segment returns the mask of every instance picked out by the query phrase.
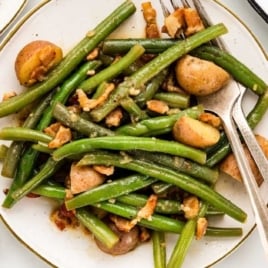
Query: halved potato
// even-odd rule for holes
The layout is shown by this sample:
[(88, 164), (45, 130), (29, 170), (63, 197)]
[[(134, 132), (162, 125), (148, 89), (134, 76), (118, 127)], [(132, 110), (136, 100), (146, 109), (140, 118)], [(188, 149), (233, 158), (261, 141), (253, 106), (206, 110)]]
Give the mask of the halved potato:
[(223, 69), (212, 62), (204, 60), (188, 55), (186, 55), (176, 62), (177, 63), (175, 67), (176, 77), (179, 84), (185, 91), (191, 94), (198, 96), (202, 96), (211, 94), (221, 89), (225, 85), (226, 85), (230, 78), (230, 75)]
[(218, 129), (208, 124), (192, 118), (185, 116), (184, 116), (179, 119), (178, 119), (174, 125), (173, 130), (173, 135), (176, 140), (185, 144), (198, 148), (205, 148), (211, 146), (215, 144), (219, 141), (220, 137), (220, 133)]
[(16, 57), (15, 66), (16, 75), (21, 85), (30, 86), (37, 82), (43, 81), (45, 78), (49, 70), (50, 70), (61, 61), (63, 56), (62, 49), (56, 45), (48, 41), (41, 40), (37, 40), (27, 44), (27, 45), (23, 47)]

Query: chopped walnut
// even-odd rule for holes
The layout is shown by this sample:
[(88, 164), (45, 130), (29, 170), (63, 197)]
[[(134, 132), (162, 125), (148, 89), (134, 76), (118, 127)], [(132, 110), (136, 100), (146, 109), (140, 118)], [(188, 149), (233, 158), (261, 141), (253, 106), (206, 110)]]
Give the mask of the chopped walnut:
[(204, 217), (200, 217), (200, 219), (199, 217), (197, 221), (196, 232), (196, 239), (199, 240), (205, 235), (208, 224), (208, 222), (206, 218)]
[(88, 70), (87, 74), (88, 76), (92, 76), (96, 74), (96, 71), (94, 70)]
[(49, 135), (53, 137), (55, 137), (57, 132), (58, 132), (59, 128), (60, 128), (61, 124), (60, 122), (58, 122), (51, 124), (51, 125), (44, 129), (44, 132)]
[(132, 96), (136, 96), (140, 94), (141, 93), (141, 89), (136, 89), (138, 88), (131, 87), (129, 90), (129, 95)]
[(146, 104), (148, 109), (154, 112), (161, 114), (166, 114), (169, 110), (169, 106), (164, 102), (160, 100), (155, 100), (153, 99), (146, 102)]
[(16, 92), (12, 91), (10, 92), (8, 92), (4, 93), (3, 97), (3, 101), (5, 101), (11, 98), (16, 96), (17, 95)]
[(76, 92), (77, 98), (78, 96), (78, 101), (81, 107), (84, 111), (90, 111), (91, 104), (91, 100), (90, 100), (85, 92), (81, 89), (77, 89)]
[(72, 139), (72, 134), (70, 128), (66, 128), (66, 127), (60, 125), (59, 129), (58, 130), (55, 135), (53, 140), (49, 142), (48, 147), (48, 148), (55, 149), (53, 148), (58, 148), (64, 144), (68, 142)]
[(103, 174), (107, 176), (109, 176), (113, 174), (114, 172), (114, 166), (110, 166), (98, 165), (94, 165), (93, 168), (95, 170), (101, 174)]
[(78, 105), (73, 104), (73, 105), (68, 106), (67, 108), (70, 113), (77, 114), (81, 113), (81, 107)]
[(221, 127), (222, 123), (220, 117), (217, 116), (213, 114), (208, 112), (206, 112), (202, 113), (199, 117), (199, 120), (205, 123), (212, 125), (214, 127), (219, 129)]
[(70, 189), (66, 189), (65, 192), (65, 200), (68, 200), (73, 198), (73, 194)]
[(99, 48), (96, 48), (94, 49), (88, 54), (86, 58), (88, 61), (93, 60), (97, 58), (99, 54)]
[(114, 223), (118, 229), (118, 230), (126, 232), (129, 232), (136, 224), (131, 221), (124, 218), (120, 217), (116, 215), (111, 214), (110, 217), (110, 218)]
[(121, 108), (119, 107), (115, 109), (106, 116), (105, 120), (105, 124), (109, 127), (115, 127), (119, 126), (123, 117), (123, 113)]
[(165, 29), (166, 29), (169, 36), (173, 38), (175, 38), (178, 33), (179, 35), (184, 26), (184, 8), (179, 8), (175, 10), (175, 11), (165, 18), (164, 25), (165, 23)]
[(138, 222), (142, 219), (145, 219), (150, 220), (154, 212), (155, 208), (156, 207), (158, 198), (157, 195), (151, 194), (153, 195), (150, 195), (146, 203), (139, 211), (136, 217), (131, 222), (136, 224)]
[(115, 86), (113, 83), (108, 83), (110, 84), (107, 84), (106, 88), (103, 94), (96, 99), (89, 99), (86, 94), (82, 89), (78, 89), (77, 88), (76, 93), (78, 97), (78, 101), (80, 105), (84, 111), (90, 111), (90, 110), (95, 108), (98, 106), (102, 105), (107, 99), (112, 91), (114, 90)]
[(198, 32), (204, 29), (204, 26), (200, 17), (198, 13), (195, 9), (189, 8), (184, 8), (184, 17), (186, 25), (185, 35), (188, 36), (189, 36)]
[(152, 6), (151, 2), (144, 2), (143, 4), (142, 2), (143, 14), (146, 24), (145, 30), (147, 39), (148, 38), (158, 38), (160, 37), (160, 33), (157, 24), (156, 19), (156, 15), (157, 15), (155, 10)]
[(204, 26), (200, 17), (197, 11), (191, 8), (178, 8), (172, 13), (168, 16), (165, 19), (164, 25), (165, 25), (164, 29), (166, 30), (170, 37), (174, 38), (178, 35), (183, 33), (187, 36), (191, 35), (204, 29)]
[(191, 219), (195, 218), (198, 214), (199, 213), (200, 205), (198, 198), (195, 196), (189, 196), (183, 200), (183, 205), (182, 203), (181, 207), (184, 212), (184, 215), (186, 219)]

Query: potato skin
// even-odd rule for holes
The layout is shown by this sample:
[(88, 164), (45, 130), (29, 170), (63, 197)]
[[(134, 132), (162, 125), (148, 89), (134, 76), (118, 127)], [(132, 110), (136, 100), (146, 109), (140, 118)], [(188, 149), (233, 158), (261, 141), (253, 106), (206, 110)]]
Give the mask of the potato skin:
[(211, 146), (215, 144), (219, 141), (220, 137), (220, 133), (218, 129), (208, 124), (192, 118), (185, 116), (184, 116), (179, 119), (176, 122), (173, 127), (173, 135), (175, 139), (176, 140), (182, 143), (198, 148), (205, 148)]
[(42, 40), (37, 40), (29, 43), (24, 46), (19, 52), (16, 58), (15, 63), (15, 70), (18, 81), (19, 80), (20, 84), (27, 87), (32, 85), (37, 82), (43, 81), (45, 79), (46, 75), (53, 67), (59, 63), (63, 56), (62, 49), (56, 45), (48, 41)]
[(116, 227), (114, 223), (111, 222), (107, 224), (111, 229), (116, 234), (119, 236), (119, 240), (111, 249), (106, 246), (101, 242), (95, 238), (95, 242), (99, 249), (108, 254), (116, 256), (117, 255), (122, 255), (127, 253), (132, 250), (138, 245), (139, 241), (139, 228), (135, 225), (129, 232), (125, 232), (121, 231)]
[(177, 61), (175, 68), (176, 78), (180, 86), (187, 92), (194, 95), (199, 96), (203, 96), (211, 94), (217, 91), (227, 84), (230, 78), (230, 76), (225, 70), (213, 63), (209, 61), (204, 60), (188, 55), (186, 55)]

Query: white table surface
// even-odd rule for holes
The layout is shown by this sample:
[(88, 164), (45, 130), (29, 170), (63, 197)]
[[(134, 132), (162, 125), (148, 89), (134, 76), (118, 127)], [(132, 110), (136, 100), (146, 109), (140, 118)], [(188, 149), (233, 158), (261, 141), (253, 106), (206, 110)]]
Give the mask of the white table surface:
[[(51, 267), (24, 246), (11, 234), (4, 224), (0, 220), (0, 268), (49, 268)], [(230, 268), (237, 267), (250, 268), (254, 267), (259, 268), (264, 268), (268, 267), (268, 262), (263, 252), (258, 234), (255, 230), (251, 236), (230, 256), (225, 259), (220, 263), (215, 265), (214, 268)], [(250, 6), (246, 0), (220, 0), (224, 4), (242, 19), (256, 36), (268, 54), (268, 24), (265, 23)], [(30, 0), (24, 10), (20, 15), (21, 16), (30, 9), (40, 2), (40, 0)], [(264, 3), (268, 6), (268, 1)], [(197, 266), (197, 268), (203, 268)]]

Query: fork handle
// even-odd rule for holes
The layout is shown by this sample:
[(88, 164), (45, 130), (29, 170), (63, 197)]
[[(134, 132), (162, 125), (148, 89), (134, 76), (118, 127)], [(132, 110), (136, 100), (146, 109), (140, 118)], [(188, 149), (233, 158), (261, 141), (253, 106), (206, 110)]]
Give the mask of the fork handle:
[(251, 169), (248, 161), (245, 155), (244, 150), (237, 131), (233, 120), (230, 115), (227, 115), (222, 117), (223, 122), (225, 131), (227, 136), (229, 140), (234, 154), (238, 164), (239, 169), (241, 173), (243, 180), (245, 186), (249, 196), (254, 214), (261, 241), (266, 255), (268, 259), (268, 210), (265, 203), (262, 198), (254, 176)]
[(233, 109), (233, 113), (232, 115), (235, 122), (252, 156), (266, 184), (267, 182), (268, 184), (268, 161), (254, 135), (246, 120), (245, 116), (241, 108), (241, 103), (243, 95), (242, 93), (239, 98), (235, 104), (234, 105)]

